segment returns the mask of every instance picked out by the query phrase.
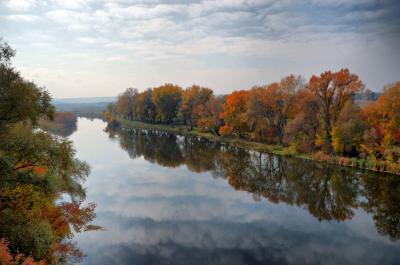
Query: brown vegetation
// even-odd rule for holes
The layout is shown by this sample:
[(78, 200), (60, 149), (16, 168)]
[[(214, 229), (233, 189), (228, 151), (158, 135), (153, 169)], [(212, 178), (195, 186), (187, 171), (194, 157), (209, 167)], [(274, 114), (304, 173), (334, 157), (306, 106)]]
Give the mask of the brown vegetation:
[[(312, 76), (307, 83), (299, 76), (290, 75), (277, 82), (264, 86), (259, 86), (246, 90), (235, 91), (225, 96), (215, 96), (211, 89), (194, 85), (185, 89), (169, 84), (139, 93), (135, 90), (129, 89), (119, 97), (117, 102), (109, 107), (105, 115), (111, 123), (115, 117), (151, 123), (187, 125), (191, 130), (195, 129), (202, 132), (209, 132), (226, 137), (237, 137), (247, 140), (284, 146), (293, 152), (315, 154), (314, 158), (334, 163), (366, 167), (374, 170), (400, 173), (399, 165), (400, 153), (400, 81), (385, 88), (383, 93), (376, 101), (361, 107), (354, 102), (354, 95), (364, 89), (362, 81), (347, 69), (342, 69), (336, 72), (327, 71), (317, 76)], [(363, 162), (344, 162), (354, 160)]]

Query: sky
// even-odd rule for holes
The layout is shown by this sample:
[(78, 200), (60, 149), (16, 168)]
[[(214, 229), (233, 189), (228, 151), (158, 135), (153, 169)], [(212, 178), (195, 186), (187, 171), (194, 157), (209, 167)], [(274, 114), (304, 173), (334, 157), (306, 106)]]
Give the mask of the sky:
[(336, 71), (345, 68), (358, 75), (368, 88), (379, 92), (384, 85), (400, 80), (400, 1), (392, 0), (186, 0), (0, 0), (0, 37), (18, 51), (13, 63), (23, 76), (46, 88), (55, 98), (102, 96), (115, 96), (129, 86), (141, 90), (167, 83), (173, 83), (185, 87), (195, 84), (209, 87), (219, 94), (271, 83), (291, 74), (301, 75), (307, 79), (326, 70)]

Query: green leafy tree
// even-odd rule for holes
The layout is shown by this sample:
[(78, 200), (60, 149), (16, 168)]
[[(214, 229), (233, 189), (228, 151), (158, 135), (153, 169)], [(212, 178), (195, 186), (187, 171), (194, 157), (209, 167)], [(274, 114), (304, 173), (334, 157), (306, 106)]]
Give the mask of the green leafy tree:
[(135, 106), (138, 93), (137, 89), (129, 88), (127, 90), (118, 97), (115, 107), (116, 113), (120, 115), (125, 119), (132, 120), (136, 119)]
[(35, 125), (41, 116), (45, 116), (52, 118), (54, 114), (54, 106), (51, 105), (51, 98), (48, 92), (43, 88), (38, 87), (32, 82), (25, 81), (16, 70), (10, 66), (10, 58), (15, 54), (7, 44), (0, 42), (0, 101), (0, 132), (8, 125), (23, 121), (28, 121)]
[(152, 89), (148, 89), (138, 94), (136, 101), (135, 111), (138, 119), (145, 122), (154, 123), (156, 118), (156, 108), (152, 100)]
[(152, 95), (152, 100), (156, 108), (157, 115), (156, 117), (157, 121), (164, 123), (172, 123), (173, 119), (177, 117), (178, 112), (180, 103), (182, 99), (182, 88), (176, 85), (170, 84), (166, 84), (159, 87), (154, 88)]
[[(10, 60), (14, 53), (7, 44), (0, 42), (0, 193), (0, 238), (7, 239), (7, 246), (13, 254), (18, 253), (27, 257), (31, 256), (35, 261), (44, 260), (46, 264), (65, 263), (73, 256), (79, 258), (79, 251), (66, 241), (73, 236), (74, 232), (78, 232), (95, 218), (93, 203), (86, 206), (82, 204), (85, 193), (81, 183), (89, 173), (89, 165), (74, 158), (75, 152), (71, 142), (63, 138), (55, 137), (48, 133), (37, 129), (37, 121), (44, 117), (53, 118), (54, 108), (51, 104), (51, 99), (47, 91), (24, 79), (11, 66)], [(61, 194), (70, 194), (71, 202), (62, 202)], [(65, 207), (71, 203), (75, 207)]]

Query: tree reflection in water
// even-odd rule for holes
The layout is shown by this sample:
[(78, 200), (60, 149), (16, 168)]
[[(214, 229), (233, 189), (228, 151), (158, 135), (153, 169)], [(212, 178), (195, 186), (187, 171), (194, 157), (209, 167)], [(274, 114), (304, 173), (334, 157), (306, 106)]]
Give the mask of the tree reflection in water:
[(142, 156), (147, 160), (165, 167), (177, 167), (185, 164), (189, 170), (199, 173), (204, 172), (210, 172), (216, 178), (225, 178), (234, 189), (252, 193), (255, 200), (259, 201), (264, 198), (273, 203), (283, 202), (287, 204), (294, 205), (307, 209), (309, 213), (320, 220), (328, 220), (345, 221), (353, 218), (354, 214), (353, 209), (360, 207), (373, 216), (378, 233), (397, 241), (400, 237), (400, 177), (393, 175), (376, 173), (348, 168), (340, 167), (299, 159), (278, 156), (251, 151), (241, 148), (229, 146), (196, 137), (185, 137), (165, 132), (136, 129), (117, 129), (107, 128), (110, 138), (118, 138), (121, 147), (128, 152), (131, 158)]

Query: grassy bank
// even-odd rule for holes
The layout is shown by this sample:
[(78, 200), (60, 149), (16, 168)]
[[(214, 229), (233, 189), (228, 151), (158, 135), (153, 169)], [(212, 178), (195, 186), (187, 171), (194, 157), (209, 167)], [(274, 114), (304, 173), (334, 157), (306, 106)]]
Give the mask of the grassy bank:
[(370, 170), (378, 172), (395, 174), (400, 175), (400, 164), (396, 163), (391, 163), (387, 161), (383, 161), (370, 159), (362, 159), (345, 157), (328, 155), (321, 152), (308, 154), (296, 152), (286, 147), (258, 142), (245, 140), (233, 137), (226, 137), (218, 136), (214, 134), (205, 132), (201, 132), (196, 129), (190, 130), (187, 126), (182, 125), (151, 124), (138, 121), (130, 121), (118, 118), (115, 119), (125, 128), (136, 128), (154, 130), (160, 130), (185, 135), (202, 137), (215, 142), (220, 142), (235, 146), (247, 148), (255, 151), (262, 152), (284, 156), (288, 156), (303, 159), (323, 162), (336, 165)]
[(137, 128), (153, 130), (159, 130), (176, 133), (182, 135), (186, 135), (202, 137), (207, 139), (211, 141), (218, 142), (226, 143), (234, 146), (245, 147), (249, 148), (256, 151), (265, 152), (281, 155), (296, 155), (296, 153), (289, 153), (289, 149), (284, 147), (251, 141), (230, 137), (224, 137), (218, 136), (214, 134), (200, 131), (195, 128), (191, 130), (187, 127), (183, 125), (175, 125), (155, 124), (151, 124), (138, 121), (130, 121), (122, 119), (115, 119), (120, 123), (122, 127), (127, 128)]

